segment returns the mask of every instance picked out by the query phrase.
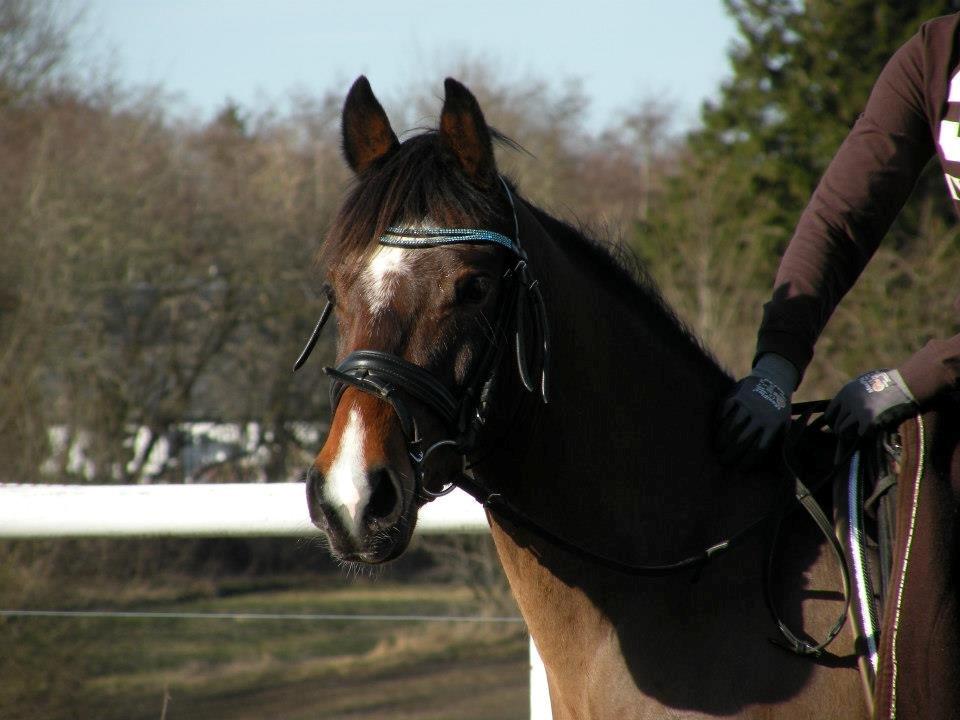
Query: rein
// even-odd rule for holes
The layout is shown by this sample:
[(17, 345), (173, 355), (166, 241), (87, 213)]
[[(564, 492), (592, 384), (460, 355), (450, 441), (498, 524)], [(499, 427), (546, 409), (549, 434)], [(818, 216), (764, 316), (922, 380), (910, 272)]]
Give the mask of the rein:
[[(840, 565), (847, 607), (850, 583), (846, 560), (829, 522), (813, 496), (832, 477), (834, 469), (806, 487), (793, 465), (791, 454), (802, 433), (822, 428), (826, 401), (794, 404), (793, 416), (798, 416), (784, 442), (783, 460), (794, 484), (794, 497), (756, 519), (727, 538), (685, 558), (673, 562), (649, 564), (628, 563), (594, 552), (562, 537), (537, 522), (501, 494), (491, 490), (474, 476), (466, 458), (477, 450), (479, 436), (486, 423), (509, 335), (513, 335), (516, 367), (521, 381), (527, 392), (537, 393), (545, 404), (549, 401), (548, 381), (550, 338), (543, 296), (529, 269), (527, 254), (521, 246), (516, 208), (510, 189), (500, 177), (514, 215), (514, 239), (492, 231), (472, 229), (388, 227), (379, 245), (408, 248), (426, 248), (464, 243), (492, 243), (509, 251), (515, 258), (502, 277), (507, 290), (501, 294), (493, 337), (460, 398), (456, 398), (431, 372), (392, 353), (374, 350), (354, 350), (335, 367), (322, 368), (329, 379), (332, 414), (348, 386), (388, 402), (398, 419), (414, 471), (417, 495), (429, 501), (460, 487), (490, 511), (559, 548), (592, 563), (630, 576), (655, 577), (700, 568), (716, 557), (737, 546), (773, 519), (781, 520), (796, 501), (806, 509), (830, 543)], [(765, 596), (770, 611), (785, 640), (772, 641), (800, 655), (818, 656), (839, 632), (846, 618), (846, 607), (824, 642), (813, 644), (794, 635), (775, 611), (770, 587), (776, 536), (767, 569)], [(440, 491), (429, 491), (424, 484), (428, 460), (434, 452), (447, 446), (463, 457), (464, 471)], [(430, 409), (456, 434), (427, 446), (407, 402), (408, 396)], [(307, 361), (335, 305), (330, 293), (321, 316), (293, 369), (298, 370)], [(530, 368), (538, 359), (538, 383)], [(811, 416), (820, 413), (821, 417), (811, 423)], [(528, 326), (528, 316), (533, 318), (532, 328)]]
[[(813, 515), (818, 510), (821, 517), (827, 518), (813, 497), (832, 477), (834, 469), (807, 486), (803, 483), (787, 456), (789, 451), (786, 443), (784, 449), (785, 465), (794, 482), (794, 498), (754, 520), (727, 538), (683, 559), (668, 563), (652, 564), (639, 564), (625, 562), (591, 551), (561, 537), (528, 516), (501, 494), (492, 491), (474, 478), (463, 476), (455, 483), (485, 507), (503, 516), (515, 524), (529, 530), (562, 549), (610, 569), (629, 575), (654, 577), (661, 576), (700, 566), (737, 545), (773, 518), (778, 517), (793, 506), (794, 500), (799, 502)], [(794, 403), (794, 415), (799, 417), (791, 434), (797, 439), (806, 430), (817, 430), (822, 424), (821, 419), (809, 424), (811, 414), (820, 413), (826, 407), (827, 401), (813, 401), (806, 403)], [(814, 517), (821, 529), (827, 526), (832, 537), (832, 526), (823, 524)]]
[[(457, 485), (489, 510), (538, 536), (552, 545), (590, 562), (625, 575), (641, 577), (660, 577), (688, 570), (698, 570), (718, 556), (739, 545), (772, 520), (776, 520), (777, 524), (765, 571), (764, 591), (765, 603), (782, 637), (769, 639), (773, 644), (799, 655), (818, 658), (836, 637), (845, 624), (851, 600), (849, 563), (831, 523), (814, 496), (850, 458), (857, 448), (852, 446), (829, 471), (808, 485), (803, 482), (791, 456), (804, 432), (818, 431), (826, 425), (822, 414), (829, 401), (821, 400), (794, 404), (792, 414), (796, 418), (783, 443), (783, 463), (794, 484), (792, 498), (761, 516), (725, 539), (685, 558), (670, 563), (642, 564), (624, 562), (587, 549), (558, 535), (531, 518), (502, 495), (491, 491), (475, 479), (465, 474), (456, 481)], [(779, 614), (772, 593), (775, 553), (782, 521), (794, 506), (797, 501), (807, 512), (830, 546), (840, 569), (844, 606), (823, 640), (817, 643), (803, 639), (793, 632)], [(811, 422), (815, 413), (820, 416)]]

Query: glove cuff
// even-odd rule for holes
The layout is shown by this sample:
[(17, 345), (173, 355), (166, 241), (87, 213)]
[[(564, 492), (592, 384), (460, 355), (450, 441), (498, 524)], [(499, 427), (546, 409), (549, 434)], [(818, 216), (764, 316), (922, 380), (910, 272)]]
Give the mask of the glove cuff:
[(912, 404), (916, 406), (918, 405), (917, 400), (904, 380), (900, 372), (896, 369), (886, 370), (888, 375), (895, 384)]
[(781, 389), (787, 397), (791, 396), (796, 389), (799, 379), (799, 373), (794, 365), (784, 357), (776, 353), (769, 352), (761, 355), (753, 367), (752, 375), (768, 380)]

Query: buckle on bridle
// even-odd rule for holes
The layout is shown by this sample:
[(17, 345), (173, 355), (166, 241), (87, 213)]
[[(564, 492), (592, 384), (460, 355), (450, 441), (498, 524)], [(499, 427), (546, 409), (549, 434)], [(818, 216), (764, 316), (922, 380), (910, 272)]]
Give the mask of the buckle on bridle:
[(435, 492), (428, 489), (424, 481), (426, 476), (426, 462), (432, 453), (442, 447), (451, 447), (462, 456), (463, 452), (459, 441), (454, 439), (445, 439), (434, 443), (426, 451), (421, 453), (418, 460), (411, 452), (411, 457), (414, 461), (414, 467), (417, 477), (420, 492), (426, 497), (430, 499), (434, 499), (448, 494), (454, 490), (457, 486), (455, 482), (450, 482), (443, 487), (440, 491)]

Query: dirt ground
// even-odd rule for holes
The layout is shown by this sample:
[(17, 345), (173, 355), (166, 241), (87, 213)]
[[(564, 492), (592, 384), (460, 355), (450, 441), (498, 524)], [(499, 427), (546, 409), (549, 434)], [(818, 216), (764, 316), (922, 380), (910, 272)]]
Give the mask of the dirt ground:
[[(0, 720), (505, 720), (529, 717), (529, 677), (527, 637), (522, 623), (329, 621), (324, 622), (170, 619), (1, 618), (0, 623), (0, 660), (6, 680), (0, 685)], [(279, 589), (255, 588), (156, 598), (156, 590), (131, 591), (121, 600), (113, 593), (114, 610), (143, 608), (172, 613), (330, 613), (334, 615), (474, 615), (482, 612), (462, 587), (371, 582), (326, 589), (297, 585)], [(90, 587), (83, 593), (71, 588), (86, 608), (110, 606), (111, 589)]]
[[(529, 716), (529, 687), (526, 658), (507, 657), (454, 663), (438, 662), (417, 663), (398, 671), (359, 678), (322, 679), (287, 682), (201, 699), (171, 697), (167, 707), (167, 720), (261, 720), (268, 718), (290, 720), (520, 720)], [(160, 716), (161, 702), (152, 710), (133, 716), (130, 720), (154, 720)]]

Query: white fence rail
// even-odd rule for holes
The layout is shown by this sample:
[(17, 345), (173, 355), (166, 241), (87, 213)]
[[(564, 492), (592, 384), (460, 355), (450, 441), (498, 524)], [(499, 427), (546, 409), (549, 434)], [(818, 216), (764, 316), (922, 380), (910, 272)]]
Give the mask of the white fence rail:
[[(232, 483), (225, 484), (129, 485), (40, 485), (0, 484), (0, 538), (163, 536), (206, 537), (241, 536), (283, 536), (306, 537), (321, 534), (309, 520), (304, 483)], [(457, 491), (421, 508), (418, 531), (427, 533), (488, 532), (485, 513), (480, 505), (463, 492)]]
[[(0, 538), (134, 537), (155, 536), (173, 537), (274, 536), (308, 537), (320, 534), (309, 519), (303, 483), (144, 485), (44, 485), (0, 484)], [(483, 508), (466, 494), (458, 490), (423, 507), (417, 525), (417, 533), (481, 533), (489, 531)], [(530, 720), (545, 720), (552, 717), (544, 667), (531, 639), (530, 650)]]

